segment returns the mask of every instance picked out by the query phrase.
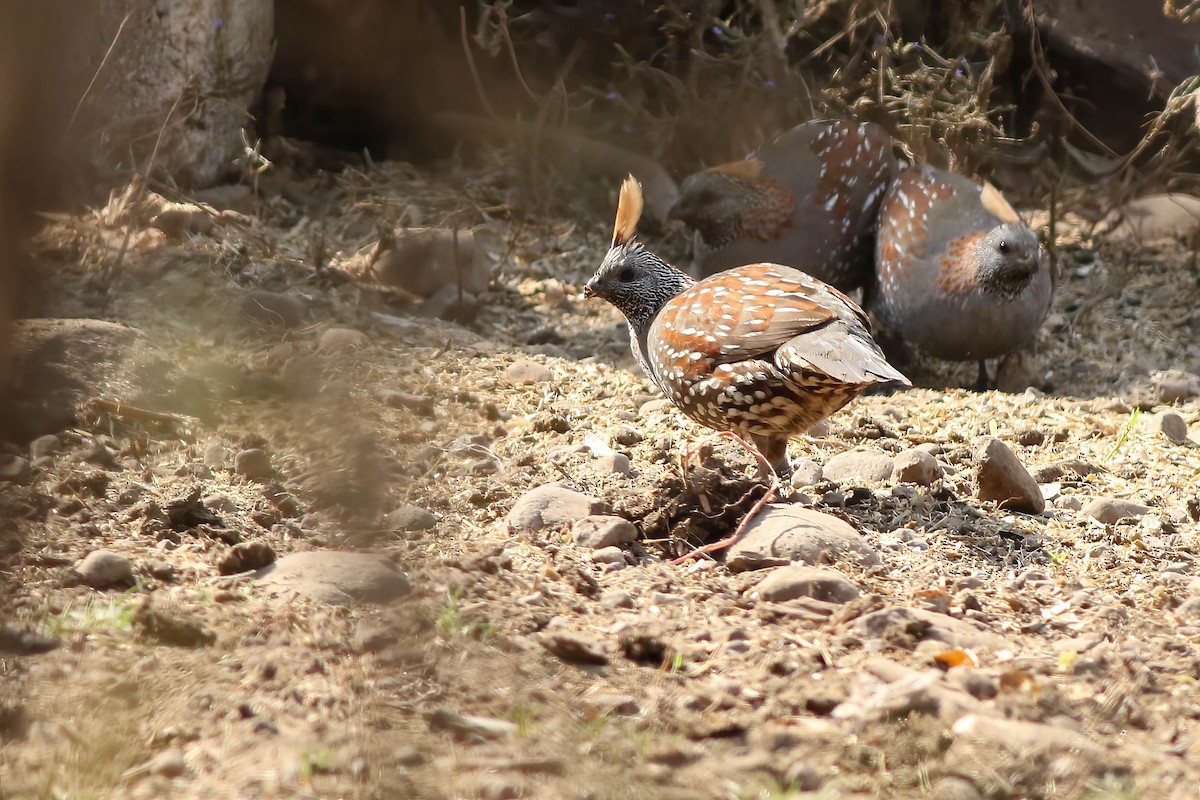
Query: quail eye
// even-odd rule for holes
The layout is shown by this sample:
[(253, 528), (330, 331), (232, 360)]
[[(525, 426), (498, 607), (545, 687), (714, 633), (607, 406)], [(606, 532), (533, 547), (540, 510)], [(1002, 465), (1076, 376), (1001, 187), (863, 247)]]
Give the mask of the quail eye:
[(1002, 240), (998, 243), (997, 247), (998, 251), (1002, 254), (1008, 254), (1010, 247), (1007, 242)]
[(631, 267), (624, 267), (618, 274), (618, 280), (622, 282), (631, 282), (635, 277), (635, 270)]

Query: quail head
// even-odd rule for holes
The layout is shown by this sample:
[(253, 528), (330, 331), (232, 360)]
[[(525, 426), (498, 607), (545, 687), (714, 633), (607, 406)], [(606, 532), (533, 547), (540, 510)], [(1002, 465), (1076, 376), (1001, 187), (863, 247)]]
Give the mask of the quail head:
[(618, 308), (628, 320), (632, 351), (644, 371), (674, 404), (694, 420), (713, 429), (732, 432), (753, 443), (779, 475), (791, 472), (786, 453), (787, 440), (837, 411), (867, 387), (887, 383), (909, 385), (907, 379), (888, 364), (869, 332), (867, 318), (856, 304), (838, 290), (797, 269), (772, 263), (755, 263), (722, 272), (697, 282), (650, 252), (634, 238), (641, 207), (640, 186), (631, 177), (622, 185), (611, 248), (584, 291), (587, 295), (603, 298)]
[(875, 281), (868, 292), (868, 306), (885, 330), (936, 358), (979, 361), (981, 387), (987, 383), (985, 359), (1005, 356), (1031, 343), (1048, 312), (1052, 293), (1052, 275), (1037, 237), (995, 187), (926, 165), (903, 170), (885, 194), (880, 213)]
[(764, 147), (752, 158), (707, 169), (685, 177), (671, 214), (694, 229), (694, 274), (701, 277), (748, 263), (769, 262), (797, 267), (847, 293), (865, 284), (871, 275), (877, 210), (885, 189), (897, 170), (892, 141), (884, 129), (872, 123), (818, 120), (798, 125)]

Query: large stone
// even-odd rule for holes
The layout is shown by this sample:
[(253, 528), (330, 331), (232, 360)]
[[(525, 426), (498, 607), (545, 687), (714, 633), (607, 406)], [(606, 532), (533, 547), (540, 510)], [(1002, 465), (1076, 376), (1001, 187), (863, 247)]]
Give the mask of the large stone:
[[(273, 0), (247, 0), (233, 4), (222, 0), (195, 0), (185, 3), (163, 3), (150, 0), (90, 3), (58, 19), (70, 32), (70, 52), (46, 57), (65, 59), (82, 87), (95, 78), (80, 101), (73, 133), (104, 130), (104, 135), (89, 139), (89, 153), (102, 174), (125, 170), (132, 164), (145, 165), (153, 150), (153, 168), (184, 186), (208, 186), (229, 173), (234, 159), (243, 155), (239, 133), (246, 124), (249, 109), (259, 102), (276, 47)], [(260, 116), (259, 134), (265, 138), (273, 132)]]
[(1147, 506), (1131, 501), (1114, 498), (1097, 498), (1083, 507), (1081, 512), (1105, 524), (1114, 524), (1123, 519), (1136, 519), (1144, 515), (1150, 510)]
[(591, 515), (601, 513), (604, 505), (601, 500), (570, 489), (560, 484), (546, 484), (528, 492), (517, 500), (506, 518), (509, 530), (514, 534), (539, 532), (545, 529), (564, 526)]
[(834, 570), (800, 565), (790, 565), (774, 569), (753, 588), (765, 600), (776, 602), (784, 602), (802, 597), (807, 597), (827, 602), (844, 603), (856, 599), (860, 594), (858, 588), (843, 574)]
[(8, 391), (0, 399), (0, 434), (16, 439), (30, 439), (43, 434), (57, 432), (76, 425), (76, 407), (86, 399), (98, 396), (128, 397), (154, 378), (136, 368), (135, 353), (146, 348), (149, 342), (139, 330), (115, 323), (89, 319), (25, 319), (14, 324)]
[(490, 279), (490, 272), (483, 249), (478, 246), (472, 231), (446, 228), (411, 228), (395, 232), (390, 242), (381, 243), (371, 265), (374, 278), (381, 283), (423, 297), (430, 297), (444, 286), (461, 287), (467, 294), (478, 295), (487, 290)]
[(853, 622), (854, 627), (865, 635), (877, 638), (894, 639), (898, 636), (912, 640), (914, 644), (923, 640), (932, 640), (944, 643), (948, 646), (996, 651), (1011, 648), (1012, 644), (1006, 639), (985, 629), (974, 622), (923, 609), (898, 606), (882, 609), (860, 617)]
[(898, 482), (928, 485), (943, 476), (943, 471), (936, 458), (928, 452), (914, 448), (902, 451), (895, 457), (892, 477)]
[(730, 570), (736, 572), (798, 562), (810, 565), (831, 561), (842, 561), (867, 565), (879, 564), (879, 556), (851, 525), (836, 517), (796, 505), (772, 504), (764, 508), (748, 525), (741, 539), (728, 549), (726, 563)]
[(407, 576), (382, 557), (370, 554), (338, 551), (307, 551), (289, 555), (262, 569), (256, 574), (257, 584), (279, 596), (297, 595), (336, 605), (350, 605), (354, 603), (386, 603), (405, 596), (411, 589)]
[(591, 515), (575, 521), (572, 527), (572, 533), (576, 544), (586, 548), (597, 549), (629, 543), (636, 540), (638, 533), (636, 527), (629, 521), (619, 517), (608, 515)]
[(1155, 431), (1173, 443), (1181, 443), (1188, 439), (1188, 430), (1187, 423), (1181, 415), (1172, 411), (1164, 411), (1156, 414), (1151, 418), (1150, 423), (1151, 430)]
[(870, 482), (880, 482), (888, 480), (892, 474), (894, 463), (892, 457), (882, 451), (862, 450), (854, 450), (841, 453), (830, 459), (823, 468), (823, 475), (825, 479), (838, 484), (857, 481)]
[(981, 500), (995, 502), (1002, 508), (1030, 514), (1041, 514), (1045, 508), (1045, 500), (1036, 481), (1008, 446), (995, 437), (984, 437), (977, 446), (976, 455), (979, 467), (979, 496)]
[(83, 583), (94, 588), (105, 588), (128, 584), (133, 578), (133, 565), (127, 558), (111, 551), (100, 549), (91, 552), (76, 565), (75, 570)]

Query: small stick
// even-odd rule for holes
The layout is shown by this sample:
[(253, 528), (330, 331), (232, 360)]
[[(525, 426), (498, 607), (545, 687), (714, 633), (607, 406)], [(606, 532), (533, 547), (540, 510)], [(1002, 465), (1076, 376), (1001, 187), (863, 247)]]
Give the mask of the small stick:
[(105, 413), (128, 418), (161, 423), (190, 425), (198, 422), (197, 418), (162, 412), (158, 412), (147, 409), (97, 397), (85, 401), (80, 407), (80, 411), (84, 413)]

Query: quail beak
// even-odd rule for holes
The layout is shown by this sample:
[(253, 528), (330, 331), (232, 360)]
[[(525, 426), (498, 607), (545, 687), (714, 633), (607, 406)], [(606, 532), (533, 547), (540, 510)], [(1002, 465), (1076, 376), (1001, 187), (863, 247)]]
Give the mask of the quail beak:
[(591, 298), (596, 296), (595, 289), (597, 279), (594, 275), (585, 285), (583, 292), (583, 296), (586, 298)]

